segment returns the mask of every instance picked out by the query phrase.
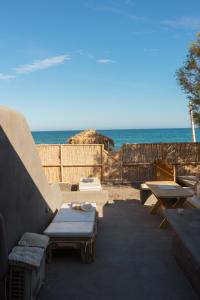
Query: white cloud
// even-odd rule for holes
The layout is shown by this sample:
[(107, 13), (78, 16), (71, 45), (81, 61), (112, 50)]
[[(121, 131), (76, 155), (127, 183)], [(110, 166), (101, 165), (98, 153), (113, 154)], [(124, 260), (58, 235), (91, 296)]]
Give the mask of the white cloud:
[(15, 78), (16, 77), (12, 75), (8, 75), (0, 73), (0, 81), (7, 81)]
[(48, 58), (41, 60), (37, 60), (30, 64), (28, 64), (22, 65), (14, 69), (18, 74), (26, 74), (49, 68), (51, 67), (59, 64), (63, 64), (66, 60), (71, 60), (71, 57), (68, 55), (59, 55), (61, 56), (56, 56)]
[(180, 17), (182, 18), (171, 20), (166, 20), (162, 21), (162, 24), (173, 28), (180, 28), (194, 30), (199, 30), (200, 28), (200, 18), (190, 17)]
[(77, 53), (81, 56), (84, 56), (90, 59), (94, 59), (94, 55), (90, 53), (85, 52), (83, 49), (80, 49), (75, 52)]
[(109, 64), (114, 63), (114, 61), (110, 59), (106, 58), (102, 58), (100, 59), (99, 59), (95, 62), (102, 64)]

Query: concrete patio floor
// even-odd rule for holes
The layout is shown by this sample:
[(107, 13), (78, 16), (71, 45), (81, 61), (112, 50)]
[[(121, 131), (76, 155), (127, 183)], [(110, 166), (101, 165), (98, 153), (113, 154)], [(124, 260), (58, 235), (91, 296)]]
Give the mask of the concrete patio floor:
[[(93, 264), (85, 265), (81, 263), (78, 251), (58, 251), (54, 254), (52, 263), (47, 266), (46, 282), (41, 291), (39, 296), (39, 300), (64, 300), (68, 299), (77, 300), (81, 299), (94, 300), (112, 299), (121, 300), (127, 299), (142, 300), (196, 300), (198, 299), (186, 277), (176, 263), (171, 251), (171, 245), (172, 233), (170, 229), (162, 230), (159, 229), (159, 224), (161, 220), (161, 216), (154, 216), (149, 214), (149, 208), (142, 206), (138, 200), (138, 191), (129, 187), (126, 191), (122, 187), (120, 191), (117, 187), (113, 193), (113, 198), (118, 192), (117, 200), (112, 204), (104, 208), (104, 217), (100, 219), (97, 239), (96, 260)], [(122, 200), (120, 201), (120, 192)]]

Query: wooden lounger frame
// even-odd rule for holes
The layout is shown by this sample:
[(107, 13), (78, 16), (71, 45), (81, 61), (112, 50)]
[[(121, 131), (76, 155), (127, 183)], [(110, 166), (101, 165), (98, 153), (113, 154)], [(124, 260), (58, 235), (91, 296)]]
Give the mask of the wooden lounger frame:
[(47, 252), (48, 262), (51, 262), (52, 258), (52, 252), (54, 249), (65, 248), (69, 248), (73, 246), (73, 248), (75, 248), (80, 249), (81, 253), (81, 259), (83, 263), (90, 263), (94, 262), (95, 258), (95, 246), (97, 230), (97, 213), (96, 215), (94, 229), (92, 236), (88, 237), (82, 237), (84, 236), (78, 237), (57, 237), (49, 236), (50, 240)]

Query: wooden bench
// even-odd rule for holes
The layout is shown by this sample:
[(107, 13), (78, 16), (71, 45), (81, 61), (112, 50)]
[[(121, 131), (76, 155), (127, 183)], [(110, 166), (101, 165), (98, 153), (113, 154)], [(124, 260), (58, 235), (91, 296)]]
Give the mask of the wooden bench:
[(150, 191), (148, 186), (144, 183), (143, 182), (140, 186), (140, 198), (141, 204), (144, 204), (151, 195), (152, 194), (151, 191)]

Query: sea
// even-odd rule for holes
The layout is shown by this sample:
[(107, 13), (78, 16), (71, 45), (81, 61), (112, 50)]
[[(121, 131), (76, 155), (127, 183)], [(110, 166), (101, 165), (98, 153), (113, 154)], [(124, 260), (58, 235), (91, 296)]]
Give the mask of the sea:
[[(192, 133), (190, 128), (172, 128), (168, 129), (167, 128), (163, 129), (124, 129), (102, 130), (96, 130), (104, 135), (108, 136), (114, 140), (116, 150), (120, 148), (122, 144), (143, 143), (151, 143), (184, 142), (192, 142)], [(72, 131), (33, 131), (32, 134), (36, 144), (65, 144), (69, 138), (80, 132), (80, 130)], [(200, 128), (196, 128), (196, 141), (200, 143)]]

